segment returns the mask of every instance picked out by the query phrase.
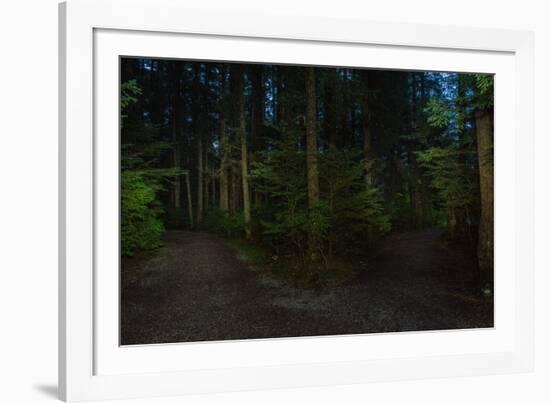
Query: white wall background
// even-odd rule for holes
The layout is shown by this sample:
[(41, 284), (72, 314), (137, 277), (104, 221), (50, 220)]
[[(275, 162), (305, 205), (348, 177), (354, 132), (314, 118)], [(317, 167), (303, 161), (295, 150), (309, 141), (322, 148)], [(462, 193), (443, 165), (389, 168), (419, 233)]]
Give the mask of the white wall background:
[[(33, 403), (55, 401), (57, 376), (57, 0), (11, 0), (0, 4), (0, 327), (0, 401)], [(536, 202), (536, 372), (531, 374), (450, 379), (229, 394), (139, 401), (143, 402), (295, 402), (457, 402), (550, 402), (550, 266), (548, 236), (550, 196), (548, 175), (550, 143), (546, 120), (550, 106), (550, 27), (546, 2), (538, 0), (415, 0), (340, 1), (304, 0), (208, 0), (209, 5), (221, 8), (261, 9), (286, 14), (363, 18), (373, 20), (506, 28), (534, 30), (536, 35)], [(205, 7), (204, 2), (186, 0), (192, 6)]]

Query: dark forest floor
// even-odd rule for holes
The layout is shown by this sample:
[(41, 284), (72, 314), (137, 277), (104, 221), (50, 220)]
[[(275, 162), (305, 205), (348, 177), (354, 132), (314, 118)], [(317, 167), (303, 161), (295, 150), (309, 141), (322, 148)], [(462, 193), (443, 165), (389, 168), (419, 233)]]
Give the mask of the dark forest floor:
[(137, 256), (124, 261), (122, 275), (121, 344), (136, 344), (280, 337), (477, 328), (493, 327), (493, 298), (480, 296), (476, 291), (473, 258), (444, 243), (439, 228), (391, 235), (385, 240), (376, 256), (369, 260), (366, 267), (344, 283), (318, 290), (297, 288), (261, 267), (257, 267), (244, 259), (225, 241), (212, 234), (182, 231), (167, 232), (164, 246), (153, 254)]

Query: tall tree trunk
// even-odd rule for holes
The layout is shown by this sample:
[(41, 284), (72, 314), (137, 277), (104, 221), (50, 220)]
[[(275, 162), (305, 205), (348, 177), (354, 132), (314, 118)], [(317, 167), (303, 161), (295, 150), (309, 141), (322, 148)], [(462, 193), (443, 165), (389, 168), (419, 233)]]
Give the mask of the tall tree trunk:
[(287, 101), (286, 79), (287, 75), (285, 70), (287, 67), (279, 65), (277, 66), (276, 83), (276, 119), (279, 124), (281, 133), (283, 138), (284, 138), (286, 130), (287, 116), (287, 112), (285, 104)]
[(219, 196), (219, 208), (225, 211), (229, 211), (228, 177), (228, 148), (227, 135), (225, 127), (225, 121), (223, 115), (220, 115), (219, 129), (220, 131), (220, 149), (221, 155), (220, 166), (219, 187), (220, 185)]
[(319, 181), (318, 164), (317, 145), (316, 122), (316, 106), (315, 83), (315, 76), (314, 69), (309, 66), (306, 70), (306, 78), (305, 82), (306, 86), (306, 142), (307, 164), (308, 202), (310, 207), (313, 207), (319, 200)]
[[(422, 226), (432, 225), (433, 221), (432, 210), (432, 190), (429, 184), (429, 181), (425, 179), (424, 173), (419, 167), (419, 178), (418, 176), (420, 190), (421, 208)], [(420, 92), (420, 105), (422, 110), (426, 109), (427, 100), (426, 73), (421, 73)], [(423, 132), (428, 133), (428, 129), (425, 115), (423, 115), (421, 129)]]
[[(173, 199), (174, 207), (178, 210), (181, 206), (181, 175), (177, 174), (176, 173), (173, 192)], [(180, 167), (180, 161), (179, 146), (176, 142), (173, 149), (173, 159), (172, 163), (174, 168), (179, 169)]]
[(351, 130), (350, 123), (351, 104), (349, 90), (349, 85), (347, 77), (347, 70), (344, 70), (344, 76), (340, 84), (339, 89), (341, 93), (341, 103), (342, 101), (341, 115), (340, 134), (339, 132), (340, 143), (343, 147), (347, 148), (351, 145), (347, 143), (348, 138), (348, 134)]
[[(262, 149), (263, 142), (262, 135), (262, 129), (264, 121), (264, 99), (263, 76), (263, 66), (259, 65), (252, 66), (251, 75), (252, 92), (251, 129), (250, 135), (251, 151), (251, 163), (253, 164), (258, 156), (258, 151)], [(254, 197), (254, 205), (258, 206), (260, 203), (260, 192), (253, 186), (250, 187)]]
[(204, 123), (202, 118), (203, 98), (201, 95), (200, 72), (201, 65), (197, 64), (195, 68), (195, 76), (194, 81), (195, 89), (195, 93), (197, 97), (197, 104), (195, 108), (195, 122), (197, 149), (197, 203), (196, 222), (198, 226), (202, 222), (204, 205), (203, 197), (204, 193), (203, 186), (204, 180), (203, 176), (204, 172), (203, 159), (203, 137)]
[(231, 214), (235, 214), (239, 208), (239, 188), (238, 184), (239, 180), (238, 170), (235, 163), (231, 163), (230, 168), (230, 180), (229, 193), (230, 201), (229, 205)]
[(188, 207), (188, 214), (190, 226), (192, 229), (194, 226), (194, 219), (193, 212), (192, 199), (190, 181), (189, 176), (189, 172), (185, 172), (184, 174), (186, 183), (187, 201)]
[(493, 274), (494, 218), (493, 171), (493, 136), (491, 110), (486, 109), (476, 111), (475, 118), (476, 122), (477, 144), (479, 167), (480, 184), (481, 206), (481, 213), (479, 229), (478, 248), (478, 257), (480, 273), (480, 278), (482, 282), (482, 286), (492, 290)]
[(199, 130), (197, 141), (197, 219), (196, 221), (199, 225), (202, 221), (204, 202), (203, 198), (204, 194), (203, 183), (203, 142), (202, 135)]
[(207, 211), (210, 205), (210, 182), (212, 177), (210, 169), (209, 158), (209, 149), (208, 145), (211, 142), (207, 142), (205, 149), (204, 162), (204, 173), (205, 171), (204, 180), (204, 207)]
[(218, 201), (217, 200), (217, 187), (215, 169), (216, 169), (215, 162), (216, 161), (213, 161), (213, 165), (211, 169), (211, 203), (212, 207), (218, 206), (217, 205)]
[(212, 178), (212, 174), (210, 166), (210, 154), (212, 143), (211, 135), (208, 124), (210, 118), (209, 107), (209, 91), (211, 69), (209, 65), (205, 65), (204, 86), (203, 105), (204, 103), (203, 114), (204, 119), (203, 128), (203, 190), (204, 196), (203, 203), (203, 216), (204, 214), (204, 210), (208, 209), (210, 205), (210, 182)]
[[(411, 205), (413, 213), (413, 224), (415, 227), (419, 227), (423, 226), (423, 214), (421, 182), (416, 155), (417, 144), (413, 143), (408, 146), (408, 160), (410, 169)], [(416, 133), (418, 129), (417, 102), (417, 73), (412, 72), (411, 75), (411, 117), (410, 128), (412, 134)]]
[(238, 130), (240, 143), (241, 155), (240, 161), (241, 169), (243, 213), (244, 217), (245, 234), (247, 239), (251, 239), (251, 217), (250, 196), (248, 166), (248, 148), (246, 134), (244, 100), (244, 79), (242, 69), (237, 70), (236, 84), (238, 108)]
[(456, 238), (457, 226), (457, 219), (455, 209), (451, 207), (449, 207), (447, 211), (448, 216), (447, 221), (447, 225), (450, 239), (454, 239)]
[[(176, 169), (180, 169), (180, 149), (179, 138), (180, 120), (179, 116), (180, 112), (180, 98), (181, 84), (178, 72), (178, 67), (174, 65), (172, 73), (173, 86), (172, 103), (171, 142), (172, 140), (172, 166)], [(173, 206), (177, 209), (179, 209), (181, 205), (181, 175), (177, 174), (175, 177), (174, 186), (172, 190), (172, 196)]]
[(423, 214), (424, 210), (423, 206), (422, 183), (417, 160), (415, 152), (413, 150), (409, 150), (408, 157), (410, 169), (411, 200), (414, 216), (414, 221), (413, 223), (416, 228), (424, 226), (424, 219)]
[(252, 151), (255, 151), (261, 148), (262, 142), (261, 134), (264, 118), (264, 90), (262, 82), (263, 77), (261, 65), (252, 66), (251, 74), (252, 96), (251, 109), (251, 114), (250, 143)]
[(220, 155), (219, 186), (219, 208), (224, 211), (229, 212), (229, 187), (228, 168), (229, 149), (228, 138), (226, 130), (226, 119), (225, 115), (226, 107), (224, 102), (226, 94), (226, 68), (220, 68), (220, 93), (218, 102), (219, 116), (219, 133)]
[(335, 112), (336, 104), (335, 100), (336, 84), (336, 71), (330, 69), (327, 73), (327, 78), (325, 84), (324, 111), (324, 123), (328, 147), (331, 151), (336, 148), (336, 131)]
[[(316, 206), (319, 200), (319, 180), (317, 146), (316, 119), (316, 106), (315, 83), (315, 73), (313, 67), (308, 67), (305, 72), (306, 76), (305, 82), (306, 98), (306, 151), (307, 173), (308, 204), (310, 209)], [(316, 260), (317, 241), (314, 235), (310, 231), (309, 238), (309, 253), (311, 260)]]
[(372, 134), (370, 120), (369, 98), (368, 93), (369, 89), (368, 78), (368, 71), (364, 70), (363, 73), (364, 87), (363, 89), (364, 93), (362, 97), (362, 104), (363, 146), (364, 162), (365, 178), (367, 186), (372, 186), (375, 184), (374, 171), (374, 156), (372, 142)]

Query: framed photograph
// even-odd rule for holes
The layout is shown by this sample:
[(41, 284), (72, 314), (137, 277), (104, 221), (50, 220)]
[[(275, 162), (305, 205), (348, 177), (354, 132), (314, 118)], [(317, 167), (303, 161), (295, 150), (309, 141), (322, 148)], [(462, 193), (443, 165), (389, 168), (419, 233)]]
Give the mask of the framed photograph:
[(160, 396), (531, 371), (533, 366), (533, 36), (528, 32), (387, 23), (194, 10), (170, 0), (72, 0), (60, 5), (60, 361), (59, 392), (65, 401)]

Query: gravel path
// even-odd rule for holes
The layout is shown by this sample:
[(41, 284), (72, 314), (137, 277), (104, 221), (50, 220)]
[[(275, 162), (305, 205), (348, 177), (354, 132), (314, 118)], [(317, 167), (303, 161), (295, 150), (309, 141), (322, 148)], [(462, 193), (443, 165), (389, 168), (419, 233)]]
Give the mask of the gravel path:
[(225, 241), (211, 234), (182, 231), (172, 231), (167, 234), (164, 247), (152, 256), (135, 257), (124, 262), (122, 274), (121, 339), (123, 345), (175, 342), (325, 335), (398, 331), (454, 329), (493, 327), (493, 299), (479, 296), (474, 292), (473, 262), (460, 253), (445, 246), (441, 239), (441, 231), (436, 228), (391, 236), (386, 240), (379, 254), (368, 262), (367, 267), (361, 274), (341, 285), (321, 290), (306, 290), (293, 287), (242, 260)]

